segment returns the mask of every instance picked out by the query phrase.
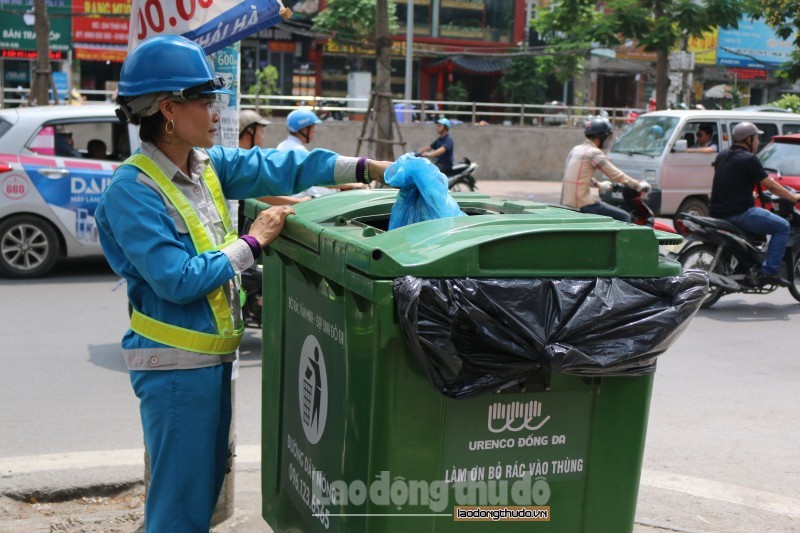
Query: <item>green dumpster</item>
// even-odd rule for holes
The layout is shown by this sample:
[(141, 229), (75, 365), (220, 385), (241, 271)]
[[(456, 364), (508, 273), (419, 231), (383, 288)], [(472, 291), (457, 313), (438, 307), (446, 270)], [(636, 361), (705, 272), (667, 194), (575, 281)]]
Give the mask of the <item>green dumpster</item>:
[[(674, 244), (676, 237), (598, 217), (528, 202), (505, 202), (479, 194), (453, 195), (468, 216), (436, 220), (385, 231), (396, 191), (374, 190), (331, 195), (298, 205), (282, 234), (264, 254), (262, 474), (263, 517), (275, 531), (333, 532), (486, 531), (493, 518), (504, 518), (501, 528), (508, 531), (623, 532), (633, 528), (653, 374), (622, 377), (585, 376), (548, 372), (539, 380), (460, 399), (450, 398), (434, 388), (402, 335), (393, 290), (396, 280), (403, 277), (493, 279), (558, 278), (659, 278), (681, 274), (680, 266), (659, 256), (658, 244)], [(252, 219), (266, 205), (248, 201), (245, 214)]]

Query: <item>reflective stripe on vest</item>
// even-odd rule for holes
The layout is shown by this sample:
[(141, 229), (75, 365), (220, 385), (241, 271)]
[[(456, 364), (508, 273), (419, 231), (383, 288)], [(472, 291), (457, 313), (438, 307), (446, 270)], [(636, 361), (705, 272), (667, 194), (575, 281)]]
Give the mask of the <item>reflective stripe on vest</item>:
[[(204, 333), (172, 325), (147, 316), (134, 309), (131, 318), (131, 329), (144, 337), (163, 344), (188, 351), (218, 355), (230, 353), (236, 350), (243, 335), (244, 327), (234, 329), (232, 310), (227, 300), (222, 285), (206, 296), (214, 318), (217, 334)], [(192, 241), (198, 254), (213, 250), (217, 250), (230, 244), (238, 238), (231, 221), (227, 205), (218, 179), (211, 165), (207, 165), (202, 177), (211, 195), (226, 232), (224, 242), (218, 246), (213, 245), (212, 240), (189, 201), (177, 187), (151, 159), (141, 154), (134, 154), (121, 164), (134, 166), (152, 179), (178, 211), (187, 226)]]

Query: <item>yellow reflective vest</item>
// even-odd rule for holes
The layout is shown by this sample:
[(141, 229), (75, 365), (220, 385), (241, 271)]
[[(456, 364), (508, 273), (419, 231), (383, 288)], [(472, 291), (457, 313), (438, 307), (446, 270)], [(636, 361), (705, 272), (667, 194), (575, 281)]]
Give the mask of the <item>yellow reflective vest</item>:
[[(229, 354), (238, 348), (245, 327), (234, 328), (233, 311), (226, 298), (223, 286), (219, 286), (206, 296), (213, 315), (217, 334), (196, 331), (173, 325), (149, 317), (134, 309), (131, 317), (130, 328), (138, 334), (159, 343), (186, 351), (216, 355)], [(218, 178), (210, 164), (203, 173), (202, 178), (211, 194), (215, 206), (223, 222), (226, 233), (224, 241), (216, 247), (192, 205), (186, 197), (164, 173), (153, 160), (141, 154), (135, 154), (122, 163), (133, 166), (152, 179), (177, 210), (187, 226), (191, 239), (198, 254), (222, 248), (229, 245), (239, 237), (233, 227), (225, 198)]]

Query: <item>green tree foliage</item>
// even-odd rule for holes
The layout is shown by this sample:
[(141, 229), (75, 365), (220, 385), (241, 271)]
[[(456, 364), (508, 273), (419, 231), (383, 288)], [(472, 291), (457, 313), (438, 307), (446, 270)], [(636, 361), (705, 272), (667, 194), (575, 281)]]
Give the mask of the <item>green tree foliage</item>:
[(279, 73), (276, 67), (269, 65), (256, 72), (256, 82), (248, 88), (248, 94), (256, 96), (255, 102), (256, 110), (260, 112), (260, 95), (272, 95), (278, 93), (278, 85)]
[(777, 35), (784, 39), (793, 38), (794, 48), (792, 55), (792, 61), (782, 65), (779, 75), (785, 79), (792, 81), (800, 79), (800, 26), (800, 0), (748, 0), (748, 10), (753, 17), (763, 19), (775, 29)]
[(702, 3), (691, 0), (607, 0), (603, 14), (597, 10), (597, 3), (592, 0), (559, 0), (553, 11), (543, 10), (532, 23), (547, 42), (552, 67), (562, 80), (578, 72), (586, 54), (591, 48), (616, 46), (630, 40), (637, 42), (646, 50), (657, 54), (657, 106), (664, 109), (669, 80), (667, 74), (669, 52), (676, 49), (690, 37), (696, 37), (718, 26), (725, 28), (736, 27), (739, 19), (752, 0), (708, 0)]
[(456, 81), (453, 83), (449, 84), (444, 93), (445, 98), (449, 101), (467, 101), (469, 97), (468, 91), (464, 85), (462, 81)]
[(781, 98), (769, 104), (771, 106), (773, 106), (788, 109), (795, 113), (800, 113), (800, 96), (793, 94), (784, 94)]
[(608, 29), (608, 20), (597, 9), (597, 3), (592, 0), (563, 0), (556, 4), (555, 10), (541, 9), (531, 24), (548, 43), (542, 61), (542, 69), (549, 73), (555, 74), (560, 82), (564, 82), (581, 73), (586, 55), (591, 49), (616, 40), (616, 35)]
[(539, 58), (532, 56), (517, 56), (512, 60), (511, 64), (504, 74), (499, 83), (499, 88), (507, 102), (522, 104), (534, 104), (543, 102), (546, 89), (546, 83), (541, 71)]
[[(313, 29), (318, 32), (331, 34), (334, 40), (344, 43), (358, 43), (374, 40), (376, 15), (376, 0), (328, 0), (326, 8), (315, 16)], [(390, 33), (398, 33), (398, 24), (395, 12), (395, 5), (392, 1), (387, 3)]]
[[(445, 89), (444, 94), (445, 100), (452, 102), (464, 102), (469, 101), (469, 91), (461, 80), (450, 83)], [(452, 106), (449, 108), (455, 111), (461, 111), (467, 109), (467, 106)]]

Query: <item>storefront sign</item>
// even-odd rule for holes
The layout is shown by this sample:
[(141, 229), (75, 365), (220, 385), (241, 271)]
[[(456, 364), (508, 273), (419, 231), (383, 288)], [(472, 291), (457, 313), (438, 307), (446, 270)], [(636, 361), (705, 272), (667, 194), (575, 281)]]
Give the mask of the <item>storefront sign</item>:
[(735, 74), (737, 79), (740, 81), (747, 80), (767, 80), (767, 74), (765, 70), (761, 69), (730, 68), (732, 69), (728, 69), (730, 73)]
[[(332, 39), (329, 39), (324, 46), (325, 53), (351, 55), (358, 55), (375, 56), (375, 48), (365, 45), (359, 45), (355, 46), (342, 44), (337, 42)], [(397, 56), (397, 55), (404, 56), (405, 54), (405, 41), (392, 41), (391, 54)]]
[(762, 21), (755, 21), (748, 19), (739, 20), (738, 29), (720, 29), (717, 61), (719, 65), (730, 67), (743, 67), (776, 69), (780, 64), (791, 60), (791, 53), (793, 49), (793, 41), (779, 38), (772, 28)]
[(283, 20), (279, 14), (280, 8), (277, 0), (254, 0), (250, 2), (240, 2), (236, 0), (185, 0), (181, 1), (157, 0), (133, 0), (131, 11), (131, 30), (128, 46), (132, 49), (140, 41), (159, 34), (178, 34), (199, 43), (208, 55), (263, 29), (275, 25)]
[[(36, 51), (36, 35), (33, 23), (33, 0), (13, 0), (3, 4), (4, 8), (0, 15), (0, 49), (7, 50)], [(71, 25), (69, 4), (62, 0), (47, 0), (48, 17), (50, 24), (50, 32), (49, 39), (51, 51), (66, 52), (71, 48)], [(18, 57), (22, 59), (26, 57)]]
[(107, 61), (121, 63), (127, 56), (127, 48), (94, 47), (76, 44), (73, 58), (86, 61)]
[(273, 52), (294, 53), (296, 48), (296, 44), (292, 41), (269, 41), (268, 44), (268, 49)]
[(75, 0), (72, 5), (73, 20), (72, 29), (72, 38), (74, 45), (74, 58), (87, 61), (122, 62), (126, 56), (129, 30), (130, 6), (130, 0), (104, 0), (100, 1), (90, 0)]
[[(10, 50), (4, 49), (0, 51), (0, 56), (5, 59), (17, 59), (34, 60), (39, 56), (35, 50)], [(51, 60), (64, 60), (66, 57), (66, 53), (59, 51), (51, 51), (49, 55)]]
[(689, 37), (687, 44), (687, 51), (695, 53), (695, 65), (715, 65), (717, 60), (718, 32), (717, 28), (714, 29), (704, 33), (699, 37)]
[(129, 30), (130, 4), (129, 0), (105, 0), (101, 1), (73, 1), (73, 40), (76, 44), (81, 43), (96, 43), (105, 45), (112, 44), (127, 46)]

